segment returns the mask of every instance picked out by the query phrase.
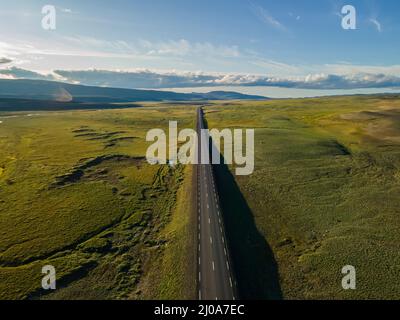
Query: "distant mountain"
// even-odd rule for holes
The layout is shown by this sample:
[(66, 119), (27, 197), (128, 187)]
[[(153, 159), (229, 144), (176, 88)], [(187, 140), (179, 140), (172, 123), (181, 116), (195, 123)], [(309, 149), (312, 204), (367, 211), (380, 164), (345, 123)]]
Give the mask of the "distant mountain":
[(201, 96), (206, 100), (267, 100), (268, 98), (262, 96), (254, 95), (250, 95), (242, 94), (237, 92), (223, 91), (212, 91), (212, 92), (201, 94), (197, 93), (193, 93), (194, 95)]
[(34, 80), (16, 80), (0, 79), (0, 99), (16, 99), (35, 100), (54, 101), (62, 103), (66, 103), (70, 102), (77, 103), (121, 103), (151, 101), (187, 101), (210, 100), (231, 100), (235, 99), (258, 100), (268, 99), (265, 97), (241, 94), (234, 92), (215, 91), (208, 93), (178, 93), (165, 91), (145, 90), (127, 89), (78, 85), (52, 81)]

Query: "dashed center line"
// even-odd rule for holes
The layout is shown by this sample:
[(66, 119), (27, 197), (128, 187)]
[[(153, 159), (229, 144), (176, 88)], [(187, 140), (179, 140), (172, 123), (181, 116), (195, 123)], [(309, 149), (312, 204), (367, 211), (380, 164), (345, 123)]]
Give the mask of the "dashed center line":
[[(230, 265), (227, 246), (224, 236), (224, 230), (222, 222), (222, 214), (220, 211), (219, 196), (217, 188), (216, 178), (211, 165), (199, 165), (197, 170), (198, 188), (198, 226), (199, 230), (198, 257), (198, 296), (199, 300), (206, 299), (213, 299), (218, 300), (222, 298), (235, 298), (233, 291), (226, 296), (218, 293), (218, 284), (216, 284), (216, 289), (208, 288), (209, 281), (214, 279), (217, 274), (223, 273), (223, 282), (226, 283), (229, 279), (230, 287), (234, 290), (232, 277), (230, 269)], [(202, 122), (201, 110), (198, 114), (198, 122), (197, 131), (203, 129)], [(202, 273), (202, 268), (209, 265), (211, 260), (213, 274), (208, 271)], [(211, 247), (200, 242), (209, 236)], [(215, 262), (215, 258), (224, 255), (223, 261), (218, 260), (216, 267)], [(198, 157), (201, 156), (202, 145), (198, 145)], [(226, 264), (226, 270), (223, 264), (224, 260)], [(213, 217), (213, 224), (211, 224), (211, 217)], [(208, 218), (208, 225), (205, 223)], [(203, 237), (200, 235), (203, 231)], [(222, 245), (219, 244), (222, 239)]]

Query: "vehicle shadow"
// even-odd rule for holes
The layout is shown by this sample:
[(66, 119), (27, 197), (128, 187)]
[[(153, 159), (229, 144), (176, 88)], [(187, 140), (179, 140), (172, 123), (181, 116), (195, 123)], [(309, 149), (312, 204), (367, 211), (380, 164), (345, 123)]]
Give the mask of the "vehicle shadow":
[[(225, 163), (222, 153), (220, 154), (221, 164), (213, 165), (213, 169), (221, 204), (226, 234), (229, 246), (230, 255), (233, 262), (233, 266), (235, 273), (239, 296), (241, 299), (250, 300), (266, 299), (271, 300), (279, 300), (283, 299), (279, 279), (278, 267), (272, 250), (262, 234), (258, 230), (251, 210), (238, 185), (235, 178)], [(211, 142), (211, 152), (215, 145)]]

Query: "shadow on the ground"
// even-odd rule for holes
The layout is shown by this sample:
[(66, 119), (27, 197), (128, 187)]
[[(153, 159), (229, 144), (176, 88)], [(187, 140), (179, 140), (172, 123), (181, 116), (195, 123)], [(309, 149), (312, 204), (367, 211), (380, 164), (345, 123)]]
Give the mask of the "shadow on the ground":
[[(279, 300), (283, 299), (279, 279), (278, 267), (273, 253), (265, 238), (257, 229), (253, 214), (234, 177), (225, 162), (222, 154), (220, 154), (221, 164), (212, 166), (215, 176), (223, 214), (226, 233), (228, 240), (230, 253), (233, 263), (240, 299), (260, 299)], [(215, 146), (211, 141), (210, 154)]]
[(240, 299), (269, 299), (278, 300), (282, 299), (282, 294), (279, 281), (278, 267), (272, 251), (262, 234), (258, 231), (251, 211), (234, 178), (227, 165), (222, 164), (213, 166), (218, 188), (229, 246), (230, 251), (234, 266)]

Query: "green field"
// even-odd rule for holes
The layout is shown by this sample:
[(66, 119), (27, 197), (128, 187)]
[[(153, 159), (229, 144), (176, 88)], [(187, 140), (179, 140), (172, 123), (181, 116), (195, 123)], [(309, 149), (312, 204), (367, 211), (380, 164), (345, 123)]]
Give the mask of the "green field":
[[(192, 166), (150, 166), (144, 158), (148, 143), (144, 140), (148, 130), (154, 128), (167, 129), (169, 120), (177, 120), (179, 128), (195, 127), (196, 104), (147, 104), (139, 108), (108, 110), (41, 112), (2, 112), (0, 118), (0, 299), (196, 299), (196, 221), (191, 213), (195, 202)], [(259, 102), (209, 102), (205, 108), (207, 124), (211, 128), (255, 128), (255, 172), (249, 176), (235, 176), (232, 166), (217, 165), (216, 174), (230, 248), (241, 297), (247, 299), (400, 299), (400, 199), (400, 98), (392, 95), (275, 100)], [(357, 290), (347, 292), (341, 288), (341, 268), (346, 265), (355, 265), (357, 273)], [(41, 290), (42, 266), (55, 265), (57, 273), (57, 291), (51, 292)]]
[[(255, 128), (255, 171), (251, 176), (237, 177), (233, 175), (232, 167), (219, 166), (217, 170), (218, 185), (220, 190), (230, 246), (242, 298), (301, 299), (400, 299), (400, 293), (400, 163), (400, 98), (396, 96), (354, 96), (291, 100), (274, 100), (263, 102), (224, 103), (206, 108), (206, 118), (210, 128)], [(342, 267), (346, 265), (353, 265), (357, 272), (357, 290), (344, 291), (341, 285)]]
[[(191, 242), (186, 240), (191, 236), (190, 223), (190, 206), (184, 197), (177, 197), (187, 188), (186, 176), (191, 177), (191, 168), (148, 165), (144, 157), (148, 144), (145, 140), (146, 132), (152, 128), (167, 128), (169, 120), (178, 120), (180, 126), (194, 127), (194, 108), (189, 106), (153, 107), (149, 105), (143, 108), (115, 110), (21, 113), (0, 113), (0, 257), (0, 299), (113, 299), (190, 298), (194, 295), (192, 268), (194, 263), (182, 263), (170, 257), (192, 256)], [(41, 289), (42, 267), (47, 264), (55, 265), (57, 273), (57, 291), (50, 293)]]

